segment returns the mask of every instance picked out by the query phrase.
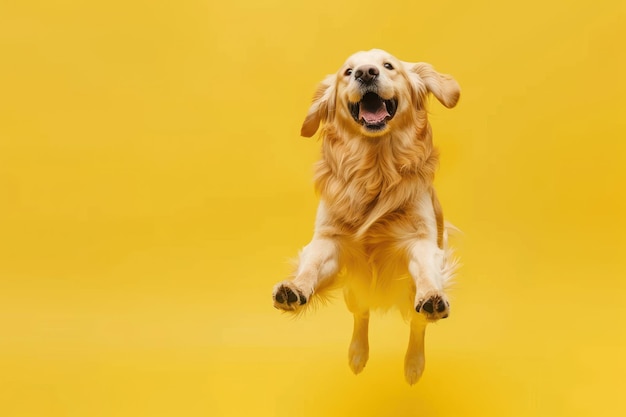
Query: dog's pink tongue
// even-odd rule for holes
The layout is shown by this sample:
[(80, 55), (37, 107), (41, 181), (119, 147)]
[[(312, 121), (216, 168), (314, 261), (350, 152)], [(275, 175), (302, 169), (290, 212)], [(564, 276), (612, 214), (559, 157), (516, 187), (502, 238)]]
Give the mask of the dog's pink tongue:
[(360, 108), (359, 115), (359, 119), (363, 119), (366, 123), (371, 124), (379, 123), (383, 121), (387, 116), (390, 116), (384, 104), (382, 104), (378, 109), (373, 112), (367, 109)]

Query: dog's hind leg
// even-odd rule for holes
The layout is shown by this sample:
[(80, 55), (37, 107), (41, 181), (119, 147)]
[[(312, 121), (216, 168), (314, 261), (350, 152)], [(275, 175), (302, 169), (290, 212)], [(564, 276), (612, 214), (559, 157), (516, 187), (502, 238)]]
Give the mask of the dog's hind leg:
[(352, 371), (356, 374), (360, 373), (363, 369), (368, 361), (369, 355), (368, 327), (369, 323), (369, 311), (359, 313), (354, 313), (354, 325), (351, 343), (350, 344), (348, 358), (349, 356), (349, 365)]
[(410, 324), (410, 331), (409, 342), (405, 358), (405, 380), (411, 385), (415, 384), (420, 378), (423, 372), (425, 364), (424, 347), (425, 330), (427, 323), (426, 319), (420, 314), (414, 314)]
[(354, 373), (358, 374), (363, 370), (367, 363), (369, 356), (369, 349), (368, 330), (370, 313), (371, 291), (371, 276), (372, 272), (369, 268), (363, 267), (364, 263), (360, 260), (358, 253), (351, 253), (346, 267), (349, 272), (345, 278), (344, 287), (344, 298), (347, 308), (353, 315), (354, 320), (352, 337), (348, 353), (349, 366)]

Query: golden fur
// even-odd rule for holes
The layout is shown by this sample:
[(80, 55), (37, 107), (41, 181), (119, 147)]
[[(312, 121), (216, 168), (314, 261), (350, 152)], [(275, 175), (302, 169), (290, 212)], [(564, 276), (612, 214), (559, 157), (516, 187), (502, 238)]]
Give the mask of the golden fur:
[(438, 153), (433, 144), (425, 106), (428, 94), (432, 93), (445, 107), (455, 107), (461, 91), (453, 78), (438, 73), (428, 63), (404, 63), (380, 49), (352, 55), (336, 74), (326, 77), (318, 87), (301, 132), (306, 138), (314, 135), (321, 124), (322, 156), (315, 168), (315, 185), (321, 197), (313, 240), (302, 250), (293, 278), (276, 284), (273, 295), (275, 308), (299, 313), (331, 288), (343, 287), (347, 306), (354, 315), (354, 331), (349, 353), (349, 365), (355, 373), (361, 372), (367, 361), (369, 351), (367, 338), (370, 309), (396, 307), (412, 324), (405, 364), (405, 377), (411, 385), (421, 377), (424, 364), (423, 341), (426, 324), (448, 316), (450, 307), (444, 290), (455, 266), (448, 252), (442, 209), (432, 184), (438, 163)]

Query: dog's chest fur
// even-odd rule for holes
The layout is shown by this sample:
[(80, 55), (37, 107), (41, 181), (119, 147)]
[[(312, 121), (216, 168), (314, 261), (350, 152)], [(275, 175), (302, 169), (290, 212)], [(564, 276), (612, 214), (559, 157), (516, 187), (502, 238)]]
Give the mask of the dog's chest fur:
[(425, 134), (401, 135), (388, 135), (380, 138), (346, 137), (329, 128), (322, 132), (322, 159), (316, 164), (315, 185), (325, 203), (333, 222), (346, 232), (356, 232), (398, 212), (409, 211), (421, 192), (427, 192), (432, 182), (438, 161), (438, 154), (432, 143), (428, 128), (424, 130)]

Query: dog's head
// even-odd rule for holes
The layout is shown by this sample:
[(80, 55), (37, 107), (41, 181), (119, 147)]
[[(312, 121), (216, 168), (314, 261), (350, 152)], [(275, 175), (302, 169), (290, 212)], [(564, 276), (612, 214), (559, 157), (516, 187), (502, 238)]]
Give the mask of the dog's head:
[(381, 136), (393, 131), (395, 125), (406, 126), (407, 121), (423, 110), (428, 93), (432, 93), (444, 106), (450, 108), (455, 106), (460, 96), (460, 89), (458, 84), (451, 76), (438, 73), (428, 63), (408, 63), (399, 60), (385, 51), (375, 49), (365, 52), (358, 52), (351, 56), (336, 74), (327, 76), (319, 85), (301, 131), (302, 136), (309, 137), (313, 136), (321, 123), (333, 123), (359, 134), (371, 137)]

